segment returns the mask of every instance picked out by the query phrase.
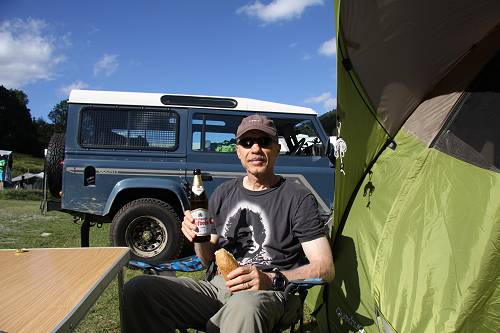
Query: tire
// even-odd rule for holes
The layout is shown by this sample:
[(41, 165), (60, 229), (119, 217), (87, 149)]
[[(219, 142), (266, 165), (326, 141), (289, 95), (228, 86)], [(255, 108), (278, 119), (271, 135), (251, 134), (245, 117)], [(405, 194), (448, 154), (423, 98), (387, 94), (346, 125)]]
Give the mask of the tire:
[(65, 139), (64, 134), (60, 133), (54, 133), (49, 141), (46, 158), (46, 174), (49, 191), (55, 198), (60, 198), (60, 192), (62, 188), (62, 177), (64, 156), (65, 146)]
[(121, 208), (114, 217), (110, 229), (110, 241), (115, 246), (128, 246), (131, 250), (131, 258), (153, 264), (177, 258), (182, 248), (183, 242), (183, 237), (181, 231), (181, 221), (171, 205), (163, 201), (152, 198), (142, 198), (130, 202)]

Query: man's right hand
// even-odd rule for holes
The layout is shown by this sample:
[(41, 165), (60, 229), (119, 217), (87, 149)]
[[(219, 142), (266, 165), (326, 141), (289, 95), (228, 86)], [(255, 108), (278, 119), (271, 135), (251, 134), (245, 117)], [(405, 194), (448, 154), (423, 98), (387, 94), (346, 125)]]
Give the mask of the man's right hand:
[(196, 235), (197, 226), (196, 225), (190, 211), (186, 210), (184, 213), (184, 218), (182, 223), (182, 227), (181, 229), (185, 237), (192, 243)]
[(229, 280), (226, 281), (226, 285), (231, 292), (235, 292), (247, 290), (272, 290), (272, 277), (275, 273), (266, 273), (261, 271), (251, 264), (251, 266), (247, 265), (248, 266), (241, 266), (237, 268), (230, 272), (227, 276)]
[[(202, 261), (205, 266), (209, 266), (210, 262), (214, 260), (214, 244), (216, 244), (218, 239), (218, 235), (211, 235), (211, 239), (209, 242), (199, 243), (194, 243), (194, 249), (196, 254)], [(184, 235), (188, 241), (193, 242), (196, 235), (197, 227), (192, 216), (190, 211), (186, 210), (184, 213), (184, 217), (181, 229)]]

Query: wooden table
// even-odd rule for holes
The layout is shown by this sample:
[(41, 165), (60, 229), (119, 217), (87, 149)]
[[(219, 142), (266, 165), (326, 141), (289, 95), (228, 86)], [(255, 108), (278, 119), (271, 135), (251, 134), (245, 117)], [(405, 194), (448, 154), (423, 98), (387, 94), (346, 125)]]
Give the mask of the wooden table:
[(125, 247), (108, 247), (104, 248), (74, 248), (28, 249), (27, 252), (18, 253), (14, 250), (0, 250), (0, 330), (9, 333), (32, 332), (71, 332), (88, 311), (115, 276), (118, 276), (119, 294), (121, 304), (121, 292), (123, 285), (123, 272), (122, 267), (129, 261), (129, 249)]

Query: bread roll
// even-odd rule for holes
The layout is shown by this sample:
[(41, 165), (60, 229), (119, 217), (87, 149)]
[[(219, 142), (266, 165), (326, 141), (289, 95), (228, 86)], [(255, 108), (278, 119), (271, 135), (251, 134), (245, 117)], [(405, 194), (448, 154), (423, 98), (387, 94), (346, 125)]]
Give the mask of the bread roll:
[(222, 248), (215, 252), (215, 255), (216, 263), (220, 273), (222, 274), (225, 280), (228, 280), (227, 275), (228, 274), (239, 266), (238, 262), (237, 261), (231, 253), (230, 253), (226, 250)]

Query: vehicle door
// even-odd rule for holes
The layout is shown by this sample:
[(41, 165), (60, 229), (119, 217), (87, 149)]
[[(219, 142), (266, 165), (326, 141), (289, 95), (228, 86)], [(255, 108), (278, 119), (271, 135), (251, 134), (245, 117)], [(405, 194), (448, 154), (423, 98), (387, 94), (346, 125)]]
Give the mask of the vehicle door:
[(246, 114), (241, 112), (233, 112), (226, 110), (198, 109), (191, 109), (189, 129), (190, 137), (188, 140), (188, 153), (186, 161), (188, 182), (192, 183), (192, 171), (198, 168), (202, 170), (202, 177), (206, 191), (210, 195), (218, 185), (230, 179), (245, 175), (246, 174), (236, 154), (236, 138), (235, 134), (238, 126), (243, 118), (251, 113)]
[(334, 170), (326, 154), (328, 149), (329, 139), (324, 132), (318, 119), (314, 116), (294, 114), (285, 115), (279, 114), (268, 114), (268, 116), (273, 118), (275, 124), (278, 130), (279, 142), (281, 146), (280, 155), (277, 160), (275, 168), (276, 173), (301, 183), (311, 191), (317, 199), (321, 213), (326, 217), (330, 215), (333, 204), (334, 182)]

